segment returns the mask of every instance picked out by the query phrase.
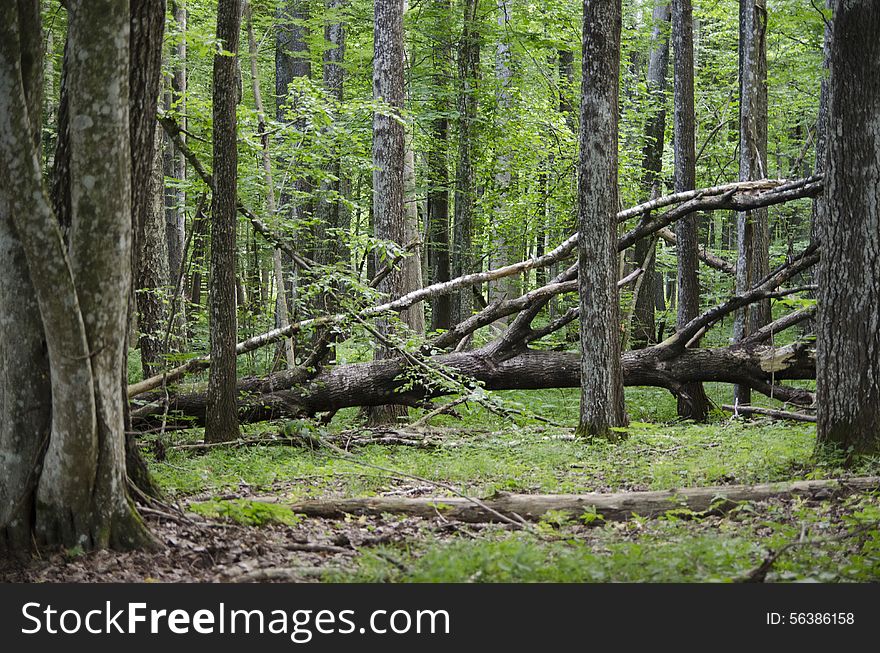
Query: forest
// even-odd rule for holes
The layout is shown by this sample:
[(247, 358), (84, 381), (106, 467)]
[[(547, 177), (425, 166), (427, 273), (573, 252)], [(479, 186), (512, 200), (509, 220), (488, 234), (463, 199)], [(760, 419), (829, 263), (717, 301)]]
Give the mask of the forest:
[(864, 0), (20, 0), (0, 4), (0, 579), (9, 581), (415, 582), (877, 582), (880, 575), (880, 2)]

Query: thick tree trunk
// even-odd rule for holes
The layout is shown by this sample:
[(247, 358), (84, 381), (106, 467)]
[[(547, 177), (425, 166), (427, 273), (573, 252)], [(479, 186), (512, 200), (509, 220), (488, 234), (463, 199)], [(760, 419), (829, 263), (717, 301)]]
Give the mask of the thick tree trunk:
[[(39, 305), (31, 280), (24, 248), (13, 222), (13, 202), (6, 185), (0, 185), (0, 256), (3, 272), (0, 276), (0, 365), (4, 376), (0, 385), (0, 460), (5, 461), (0, 476), (0, 552), (25, 552), (31, 547), (35, 491), (45, 447), (44, 438), (50, 431), (52, 417), (50, 371)], [(30, 139), (35, 151), (42, 137), (39, 118), (42, 86), (42, 71), (36, 69), (43, 64), (38, 60), (8, 61), (9, 52), (1, 49), (0, 78), (6, 82), (9, 62), (20, 66), (16, 73), (22, 77), (25, 107), (29, 116), (24, 137)], [(19, 32), (23, 50), (39, 55), (39, 15), (20, 16)], [(4, 11), (3, 21), (14, 21), (16, 11)], [(30, 12), (37, 11), (38, 4), (33, 2)], [(6, 110), (4, 100), (0, 99), (0, 110)], [(5, 175), (7, 170), (0, 161), (0, 170)]]
[[(406, 243), (406, 230), (404, 210), (404, 193), (405, 139), (404, 128), (397, 116), (388, 115), (388, 111), (397, 113), (402, 109), (404, 98), (403, 0), (390, 0), (375, 3), (373, 79), (373, 98), (385, 104), (388, 109), (374, 113), (373, 121), (373, 198), (374, 232), (376, 238), (392, 242), (403, 247)], [(378, 290), (393, 299), (404, 294), (405, 281), (402, 269), (398, 265), (379, 283)], [(371, 421), (378, 423), (394, 421), (406, 413), (399, 406), (376, 408), (371, 414)], [(387, 319), (379, 321), (378, 330), (383, 337), (391, 336), (391, 325)], [(376, 360), (394, 356), (393, 352), (383, 345), (376, 348)], [(374, 263), (378, 271), (386, 261), (376, 253)]]
[(210, 344), (212, 363), (209, 376), (206, 439), (215, 442), (238, 438), (239, 428), (236, 407), (236, 358), (235, 349), (237, 338), (236, 287), (235, 279), (237, 258), (236, 240), (237, 232), (237, 129), (236, 108), (239, 91), (239, 81), (236, 57), (238, 50), (241, 10), (241, 0), (221, 0), (218, 6), (217, 37), (223, 48), (234, 56), (215, 54), (213, 72), (213, 167), (214, 187), (211, 222), (211, 271), (209, 295)]
[[(661, 177), (666, 122), (666, 93), (669, 50), (668, 24), (670, 20), (670, 5), (659, 4), (655, 7), (653, 13), (652, 45), (649, 62), (647, 82), (653, 105), (645, 126), (645, 144), (643, 154), (643, 165), (644, 174), (643, 189), (648, 197), (661, 196)], [(635, 245), (635, 263), (644, 267), (640, 290), (634, 302), (631, 338), (634, 348), (640, 348), (656, 342), (655, 306), (657, 289), (656, 260), (654, 253), (656, 242), (650, 239), (643, 239)]]
[[(473, 165), (477, 114), (477, 86), (479, 82), (480, 40), (477, 12), (480, 0), (462, 0), (463, 16), (463, 25), (458, 58), (458, 146), (456, 170), (453, 225), (453, 242), (451, 262), (451, 271), (454, 278), (472, 272), (474, 267), (472, 247), (475, 186)], [(470, 317), (473, 307), (472, 295), (469, 291), (452, 295), (452, 317), (454, 324)]]
[(829, 88), (827, 181), (821, 227), (823, 250), (819, 271), (817, 354), (818, 430), (819, 443), (834, 445), (852, 454), (877, 454), (880, 450), (880, 273), (880, 124), (880, 39), (880, 5), (869, 0), (839, 0), (836, 4)]
[(584, 0), (583, 73), (581, 120), (579, 139), (578, 242), (578, 268), (580, 316), (581, 370), (581, 401), (579, 435), (617, 439), (619, 431), (611, 430), (626, 425), (620, 357), (620, 324), (617, 285), (617, 195), (618, 86), (621, 21), (621, 0), (601, 2)]
[[(8, 212), (27, 261), (28, 273), (39, 306), (48, 357), (51, 394), (37, 399), (35, 406), (52, 406), (50, 431), (32, 432), (37, 448), (24, 446), (22, 459), (4, 469), (9, 478), (28, 479), (9, 496), (0, 496), (0, 504), (11, 504), (13, 520), (23, 505), (33, 505), (25, 524), (0, 522), (8, 546), (24, 547), (34, 542), (71, 547), (133, 547), (151, 541), (128, 498), (125, 474), (125, 445), (120, 375), (125, 359), (125, 333), (131, 278), (132, 199), (129, 118), (129, 3), (98, 1), (70, 2), (69, 47), (77, 55), (67, 60), (69, 122), (78, 128), (69, 132), (70, 249), (63, 243), (60, 225), (42, 188), (39, 147), (40, 108), (31, 85), (41, 83), (40, 34), (39, 2), (6, 4), (0, 13), (0, 109), (0, 172), (8, 184)], [(31, 336), (17, 336), (12, 343), (17, 349), (26, 346)], [(35, 534), (26, 544), (18, 537), (26, 530)], [(28, 454), (45, 450), (45, 458), (27, 459)], [(2, 393), (10, 397), (8, 375)], [(30, 370), (44, 378), (45, 370)]]
[[(760, 179), (767, 177), (767, 122), (768, 118), (766, 44), (766, 25), (767, 19), (766, 0), (740, 0), (739, 74), (740, 82), (740, 180)], [(768, 215), (766, 209), (737, 214), (737, 235), (738, 251), (736, 288), (738, 293), (744, 292), (769, 272), (769, 238)], [(750, 333), (769, 322), (770, 308), (769, 301), (746, 308), (734, 318), (734, 342), (738, 342)], [(735, 388), (737, 403), (748, 404), (751, 399), (747, 388)]]
[[(691, 0), (672, 0), (672, 37), (675, 53), (674, 78), (674, 118), (675, 192), (684, 192), (695, 189), (695, 117), (694, 94), (693, 27)], [(698, 274), (698, 215), (694, 213), (678, 221), (675, 227), (677, 258), (677, 291), (678, 295), (676, 328), (682, 328), (699, 314), (701, 295)], [(708, 400), (701, 384), (691, 384), (684, 388), (678, 399), (678, 413), (681, 417), (703, 421), (708, 415)]]

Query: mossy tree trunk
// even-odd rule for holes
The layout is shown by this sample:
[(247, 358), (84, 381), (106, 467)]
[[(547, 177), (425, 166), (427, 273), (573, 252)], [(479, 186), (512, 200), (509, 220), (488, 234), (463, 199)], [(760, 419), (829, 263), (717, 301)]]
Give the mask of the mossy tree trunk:
[[(39, 2), (6, 3), (0, 11), (0, 172), (6, 181), (0, 208), (0, 243), (10, 254), (0, 291), (4, 319), (7, 306), (18, 297), (34, 296), (40, 313), (38, 321), (32, 300), (14, 310), (25, 322), (4, 333), (12, 339), (3, 351), (5, 361), (30, 355), (34, 364), (16, 371), (23, 379), (2, 378), (0, 424), (20, 424), (26, 429), (11, 436), (8, 430), (0, 431), (5, 483), (0, 485), (0, 534), (0, 547), (22, 554), (35, 542), (45, 545), (130, 548), (153, 542), (128, 497), (125, 470), (125, 443), (120, 375), (125, 361), (125, 338), (131, 271), (131, 166), (129, 120), (129, 6), (126, 1), (70, 1), (69, 48), (78, 55), (67, 60), (70, 159), (70, 221), (69, 248), (63, 241), (61, 228), (42, 183), (39, 133), (41, 125), (39, 92), (42, 76)], [(46, 357), (35, 349), (35, 337), (44, 337)], [(17, 284), (11, 292), (8, 279)]]

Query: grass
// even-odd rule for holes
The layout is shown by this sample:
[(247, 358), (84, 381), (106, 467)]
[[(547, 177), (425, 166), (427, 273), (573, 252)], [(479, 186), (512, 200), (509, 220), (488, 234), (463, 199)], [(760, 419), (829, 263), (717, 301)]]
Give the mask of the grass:
[[(714, 414), (708, 424), (677, 423), (673, 397), (656, 389), (627, 389), (627, 404), (632, 421), (627, 438), (618, 444), (573, 440), (573, 430), (518, 416), (516, 424), (473, 404), (459, 407), (459, 418), (444, 416), (432, 422), (439, 445), (433, 448), (371, 444), (350, 450), (357, 460), (400, 472), (392, 474), (344, 460), (325, 449), (283, 446), (220, 448), (201, 453), (170, 448), (164, 461), (150, 460), (154, 476), (169, 495), (188, 501), (191, 509), (211, 518), (224, 518), (255, 528), (266, 524), (305, 525), (304, 519), (283, 506), (252, 501), (251, 496), (271, 494), (290, 501), (310, 497), (350, 497), (375, 495), (407, 487), (422, 494), (443, 494), (444, 490), (407, 478), (407, 474), (451, 484), (473, 496), (488, 496), (498, 491), (544, 493), (664, 489), (737, 483), (743, 484), (878, 473), (879, 461), (866, 459), (857, 468), (844, 470), (838, 458), (815, 455), (815, 429), (812, 424), (732, 420), (729, 415)], [(462, 527), (441, 536), (426, 521), (415, 535), (393, 545), (361, 549), (351, 564), (325, 573), (325, 581), (388, 582), (595, 582), (599, 581), (726, 582), (741, 579), (755, 569), (768, 554), (792, 542), (819, 540), (815, 545), (794, 546), (775, 562), (768, 580), (857, 581), (880, 580), (880, 497), (864, 495), (843, 500), (803, 502), (799, 499), (741, 506), (726, 517), (696, 517), (669, 512), (664, 518), (604, 524), (548, 514), (534, 532), (512, 532), (498, 526)], [(574, 427), (578, 409), (578, 390), (495, 393), (504, 404)], [(342, 411), (327, 428), (303, 421), (247, 427), (248, 437), (267, 432), (336, 434), (362, 431), (356, 410)], [(202, 431), (194, 430), (165, 435), (166, 444), (201, 440)], [(708, 395), (718, 404), (730, 388), (709, 384)], [(857, 537), (846, 535), (867, 522), (875, 527)]]
[[(662, 489), (720, 484), (769, 482), (801, 478), (822, 478), (842, 473), (835, 461), (814, 458), (815, 428), (808, 424), (786, 424), (756, 420), (746, 423), (724, 417), (708, 424), (664, 423), (661, 418), (674, 409), (673, 400), (650, 390), (627, 390), (632, 421), (628, 438), (619, 444), (593, 443), (572, 440), (571, 429), (549, 427), (533, 420), (514, 425), (478, 406), (464, 407), (459, 421), (445, 416), (439, 420), (445, 438), (437, 448), (429, 449), (403, 446), (371, 445), (355, 448), (354, 453), (363, 462), (454, 485), (474, 495), (487, 496), (497, 491), (545, 493)], [(244, 487), (254, 492), (282, 489), (289, 498), (324, 495), (361, 497), (389, 490), (401, 484), (400, 478), (335, 457), (330, 451), (293, 447), (259, 446), (213, 450), (199, 455), (171, 449), (164, 461), (151, 464), (159, 484), (173, 495), (184, 496), (224, 493)], [(528, 404), (558, 422), (575, 424), (577, 405), (576, 391), (535, 392)], [(336, 418), (328, 433), (356, 427), (356, 415), (351, 411)], [(499, 393), (507, 405), (526, 405), (526, 392)], [(202, 436), (198, 430), (175, 434), (172, 442), (196, 440)], [(264, 425), (250, 429), (252, 434), (274, 428)], [(638, 417), (656, 420), (651, 422), (637, 421)], [(864, 469), (877, 467), (869, 460)], [(298, 422), (296, 428), (312, 428)]]
[[(528, 533), (484, 532), (476, 539), (459, 538), (441, 545), (430, 539), (412, 539), (404, 545), (361, 554), (354, 569), (329, 573), (326, 580), (356, 582), (729, 582), (745, 579), (769, 554), (796, 540), (803, 533), (816, 544), (791, 548), (775, 562), (770, 579), (778, 581), (876, 581), (880, 576), (880, 539), (876, 530), (864, 537), (838, 537), (856, 530), (841, 520), (828, 520), (831, 504), (826, 503), (817, 507), (803, 508), (797, 516), (781, 514), (782, 508), (774, 505), (765, 513), (700, 522), (666, 519), (611, 524), (584, 532), (584, 528), (562, 527), (550, 541)], [(868, 507), (876, 514), (880, 499), (872, 496), (859, 498), (858, 508)]]

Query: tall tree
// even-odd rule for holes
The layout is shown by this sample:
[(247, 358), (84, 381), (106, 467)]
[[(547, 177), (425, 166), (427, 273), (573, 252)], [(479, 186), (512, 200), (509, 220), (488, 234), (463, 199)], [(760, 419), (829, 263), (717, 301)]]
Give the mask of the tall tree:
[[(277, 211), (277, 202), (272, 170), (272, 164), (267, 120), (261, 92), (258, 64), (258, 48), (253, 26), (253, 13), (251, 4), (247, 3), (245, 11), (246, 15), (251, 81), (255, 107), (257, 114), (259, 136), (261, 144), (261, 160), (266, 191), (266, 210), (274, 224)], [(273, 267), (276, 290), (275, 314), (278, 327), (287, 327), (290, 322), (285, 278), (283, 272), (282, 251), (276, 247), (273, 251)], [(293, 369), (296, 365), (294, 344), (293, 339), (287, 337), (282, 344), (287, 369)]]
[(209, 287), (210, 353), (212, 362), (209, 372), (205, 441), (214, 442), (228, 441), (238, 438), (236, 347), (237, 339), (236, 282), (237, 252), (236, 248), (237, 164), (237, 128), (236, 109), (239, 99), (239, 82), (237, 60), (241, 14), (241, 0), (219, 0), (217, 16), (217, 39), (225, 51), (214, 55), (213, 72), (213, 165), (214, 187), (211, 222), (211, 273)]
[[(0, 328), (11, 340), (0, 345), (5, 374), (0, 387), (0, 456), (5, 462), (0, 491), (0, 548), (19, 553), (34, 543), (87, 548), (144, 546), (152, 541), (127, 495), (121, 374), (125, 361), (125, 336), (131, 278), (132, 204), (132, 163), (129, 124), (129, 3), (107, 0), (69, 1), (69, 58), (66, 65), (69, 122), (77, 127), (69, 131), (69, 247), (63, 240), (60, 223), (43, 188), (40, 151), (42, 66), (39, 1), (6, 3), (0, 9), (0, 165), (0, 247), (4, 254), (4, 281), (0, 283), (0, 326), (10, 314), (23, 319), (10, 334), (6, 325)], [(32, 365), (10, 374), (6, 363), (30, 354)], [(14, 306), (27, 295), (35, 296), (40, 314), (33, 313), (33, 301)], [(11, 434), (9, 426), (26, 425), (29, 430)], [(16, 290), (6, 279), (22, 284)]]
[[(340, 153), (335, 151), (329, 165), (329, 178), (322, 181), (319, 201), (317, 207), (316, 234), (316, 253), (315, 260), (321, 263), (331, 263), (347, 260), (348, 256), (345, 240), (339, 235), (348, 228), (348, 212), (343, 200), (347, 192), (347, 180), (343, 178)], [(323, 57), (323, 81), (325, 89), (336, 102), (341, 104), (344, 98), (345, 71), (343, 66), (345, 57), (346, 28), (344, 12), (348, 0), (326, 0), (327, 23), (324, 30), (325, 46)], [(327, 310), (332, 310), (328, 304)]]
[[(185, 239), (185, 217), (186, 193), (182, 188), (168, 185), (165, 194), (166, 230), (168, 252), (169, 286), (175, 287), (183, 264)], [(171, 2), (172, 13), (180, 36), (175, 48), (170, 84), (165, 93), (165, 109), (170, 110), (173, 104), (179, 114), (185, 115), (186, 110), (185, 99), (187, 84), (187, 69), (186, 65), (187, 49), (186, 35), (187, 23), (187, 10), (184, 1)], [(176, 150), (166, 137), (164, 163), (166, 176), (182, 181), (186, 179), (186, 160), (183, 153)], [(181, 117), (181, 126), (186, 128), (186, 119)], [(182, 318), (184, 310), (182, 306), (177, 309)], [(181, 132), (180, 137), (185, 142), (186, 134)]]
[[(766, 23), (767, 19), (766, 0), (740, 0), (739, 72), (740, 93), (739, 125), (740, 129), (739, 174), (741, 181), (759, 179), (767, 177), (767, 139), (768, 113), (766, 47)], [(736, 288), (738, 294), (743, 293), (769, 273), (769, 232), (767, 208), (737, 214), (737, 238), (738, 248)], [(734, 341), (738, 342), (744, 337), (769, 322), (770, 314), (769, 300), (763, 300), (737, 312), (734, 321)], [(751, 395), (750, 387), (738, 384), (734, 389), (737, 403), (749, 404)]]
[[(513, 74), (508, 33), (510, 18), (509, 0), (496, 0), (496, 21), (499, 34), (495, 49), (495, 70), (497, 114), (496, 121), (502, 131), (506, 131), (512, 108), (511, 87)], [(505, 266), (521, 258), (514, 236), (505, 221), (493, 220), (489, 226), (490, 240), (489, 267), (494, 268)], [(503, 150), (506, 146), (502, 138), (499, 146), (501, 150), (496, 157), (496, 171), (494, 177), (495, 190), (498, 196), (497, 213), (503, 216), (507, 211), (505, 204), (509, 202), (513, 177), (513, 166), (509, 152)], [(488, 283), (488, 297), (490, 302), (512, 299), (520, 295), (520, 278), (518, 274)], [(496, 326), (503, 325), (508, 319), (502, 318), (496, 322)]]
[(880, 196), (880, 46), (880, 6), (872, 0), (838, 0), (835, 9), (830, 69), (824, 203), (821, 219), (822, 256), (820, 263), (818, 301), (817, 365), (818, 443), (832, 444), (852, 454), (877, 454), (880, 450), (880, 274)]
[[(695, 119), (694, 96), (693, 23), (691, 0), (672, 0), (672, 38), (675, 52), (674, 75), (674, 157), (675, 161), (674, 184), (675, 193), (695, 189)], [(698, 315), (700, 307), (700, 288), (698, 274), (698, 217), (695, 213), (678, 220), (675, 225), (677, 258), (677, 328), (682, 328)], [(691, 383), (681, 388), (678, 398), (678, 414), (685, 418), (704, 420), (708, 412), (708, 401), (701, 383)]]
[[(410, 248), (410, 254), (400, 263), (402, 275), (402, 292), (423, 287), (419, 218), (415, 162), (416, 158), (413, 142), (413, 127), (411, 126), (405, 130), (404, 161), (404, 237), (400, 244)], [(424, 303), (420, 302), (402, 313), (401, 317), (411, 330), (420, 334), (425, 334), (425, 320)], [(409, 58), (406, 48), (405, 36), (402, 30), (401, 37), (403, 44), (403, 54), (405, 62)], [(409, 0), (404, 0), (403, 15), (409, 11)], [(405, 101), (410, 104), (409, 98), (405, 88)]]
[(581, 361), (581, 402), (578, 432), (582, 436), (615, 439), (619, 432), (612, 430), (626, 425), (620, 350), (620, 326), (617, 284), (617, 248), (618, 110), (621, 15), (621, 0), (584, 0), (583, 29), (583, 78), (581, 96), (581, 121), (579, 134), (578, 255)]
[[(373, 114), (373, 201), (374, 231), (377, 238), (404, 245), (406, 235), (404, 213), (404, 167), (405, 139), (404, 128), (399, 115), (404, 101), (403, 0), (374, 0), (374, 35), (373, 90), (374, 99), (384, 104), (385, 108)], [(404, 293), (404, 275), (398, 265), (378, 285), (379, 291), (393, 298)], [(406, 414), (405, 406), (383, 406), (372, 410), (371, 421), (378, 423), (392, 421)], [(385, 347), (376, 349), (376, 359), (386, 358), (394, 354)], [(383, 335), (390, 335), (390, 324), (384, 320), (379, 327)], [(380, 269), (385, 261), (375, 260), (376, 269)]]
[[(276, 85), (276, 116), (279, 122), (290, 123), (288, 112), (296, 101), (296, 94), (291, 92), (291, 86), (298, 78), (310, 79), (312, 75), (308, 41), (309, 37), (308, 21), (310, 16), (309, 3), (305, 0), (278, 0), (276, 15), (275, 81)], [(309, 206), (302, 199), (310, 190), (309, 180), (298, 176), (293, 182), (294, 196), (290, 193), (286, 186), (281, 188), (279, 210), (297, 227), (307, 218), (310, 211)], [(299, 281), (295, 264), (284, 255), (283, 267), (287, 276), (288, 308), (292, 320), (297, 314), (297, 286)], [(315, 248), (315, 243), (309, 238), (297, 245), (303, 251)], [(302, 132), (305, 128), (304, 120), (296, 120), (293, 127)], [(285, 166), (285, 153), (281, 153), (278, 160)]]
[[(470, 271), (473, 265), (472, 241), (475, 188), (473, 163), (476, 135), (477, 101), (477, 86), (479, 82), (480, 50), (480, 36), (478, 18), (479, 0), (462, 0), (463, 26), (459, 49), (458, 64), (458, 145), (455, 186), (453, 226), (453, 244), (451, 262), (452, 277), (457, 277)], [(471, 292), (466, 291), (455, 294), (452, 299), (453, 323), (459, 323), (471, 315), (473, 302)]]
[[(449, 190), (449, 120), (447, 107), (450, 97), (449, 82), (452, 72), (452, 45), (448, 17), (451, 12), (451, 0), (433, 0), (431, 6), (433, 13), (431, 54), (433, 75), (431, 87), (433, 108), (435, 115), (431, 124), (431, 146), (428, 155), (428, 193), (427, 206), (428, 232), (427, 255), (430, 274), (430, 283), (440, 283), (451, 279), (450, 257)], [(432, 300), (431, 330), (449, 330), (452, 326), (452, 299), (448, 294)]]
[(164, 211), (157, 211), (155, 200), (157, 190), (155, 182), (157, 173), (161, 177), (161, 158), (156, 158), (157, 148), (161, 148), (161, 141), (157, 141), (156, 111), (161, 81), (162, 47), (165, 17), (165, 1), (155, 2), (135, 2), (131, 4), (130, 71), (130, 124), (132, 164), (132, 182), (133, 260), (135, 298), (138, 312), (139, 343), (144, 378), (154, 375), (162, 362), (164, 351), (162, 332), (165, 326), (166, 308), (166, 291), (168, 287), (168, 257)]
[[(648, 90), (652, 103), (645, 126), (645, 143), (643, 151), (643, 191), (650, 197), (662, 195), (661, 177), (666, 124), (666, 95), (669, 49), (670, 5), (659, 4), (654, 7), (652, 18), (653, 22), (647, 81)], [(632, 344), (637, 348), (656, 342), (655, 309), (658, 280), (655, 262), (656, 239), (644, 238), (635, 245), (635, 264), (643, 266), (644, 270), (633, 310)]]

